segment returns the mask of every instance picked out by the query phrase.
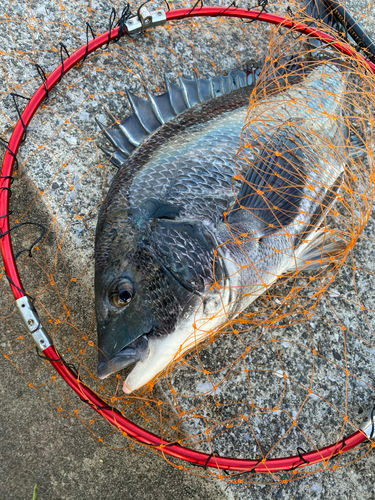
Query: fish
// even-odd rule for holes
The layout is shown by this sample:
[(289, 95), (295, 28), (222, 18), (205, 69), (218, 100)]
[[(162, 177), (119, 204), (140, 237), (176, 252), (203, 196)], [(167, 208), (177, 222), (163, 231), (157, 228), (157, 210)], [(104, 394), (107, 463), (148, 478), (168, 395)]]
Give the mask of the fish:
[[(362, 146), (361, 139), (350, 131), (343, 120), (330, 120), (329, 116), (341, 117), (344, 112), (342, 103), (347, 77), (342, 67), (335, 61), (323, 64), (312, 55), (311, 69), (305, 70), (294, 55), (273, 73), (286, 78), (284, 87), (275, 85), (274, 91), (254, 104), (249, 118), (248, 107), (252, 93), (266, 73), (259, 68), (249, 73), (235, 70), (224, 76), (190, 79), (180, 77), (180, 86), (166, 79), (166, 93), (156, 96), (149, 94), (147, 100), (126, 92), (134, 112), (116, 128), (97, 122), (116, 151), (102, 148), (118, 169), (99, 213), (95, 241), (95, 302), (98, 338), (98, 378), (103, 379), (132, 365), (123, 384), (124, 393), (129, 394), (151, 382), (175, 359), (231, 322), (285, 273), (327, 265), (346, 248), (347, 241), (330, 239), (321, 228), (322, 221), (332, 207), (345, 175), (345, 161), (333, 155), (331, 145), (341, 145), (353, 157)], [(246, 158), (236, 156), (241, 144), (247, 147)], [(245, 135), (241, 136), (245, 122), (249, 124)], [(317, 145), (319, 154), (307, 145)]]

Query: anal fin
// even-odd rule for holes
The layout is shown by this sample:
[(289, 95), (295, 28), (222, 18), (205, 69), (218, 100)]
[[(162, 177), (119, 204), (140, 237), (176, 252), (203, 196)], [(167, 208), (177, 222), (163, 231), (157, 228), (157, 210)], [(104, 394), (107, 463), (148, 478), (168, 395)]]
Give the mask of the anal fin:
[(334, 234), (332, 235), (321, 230), (317, 230), (311, 235), (310, 239), (294, 249), (294, 257), (290, 260), (288, 268), (283, 272), (304, 271), (308, 271), (316, 269), (322, 269), (333, 263), (339, 259), (345, 251), (349, 243), (343, 239)]

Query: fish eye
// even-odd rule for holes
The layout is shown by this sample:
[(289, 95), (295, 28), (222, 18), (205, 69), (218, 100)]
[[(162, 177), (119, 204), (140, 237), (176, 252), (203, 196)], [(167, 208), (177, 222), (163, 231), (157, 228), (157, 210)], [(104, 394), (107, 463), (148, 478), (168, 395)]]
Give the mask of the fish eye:
[(113, 288), (110, 295), (111, 302), (117, 307), (120, 308), (124, 307), (129, 304), (132, 300), (134, 293), (134, 287), (130, 280), (126, 279), (122, 279), (116, 283)]

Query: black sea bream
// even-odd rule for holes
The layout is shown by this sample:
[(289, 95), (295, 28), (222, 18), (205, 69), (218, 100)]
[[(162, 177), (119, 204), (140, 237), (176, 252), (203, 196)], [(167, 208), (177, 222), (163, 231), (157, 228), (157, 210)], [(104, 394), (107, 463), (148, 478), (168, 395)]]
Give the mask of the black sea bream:
[[(288, 86), (277, 90), (254, 106), (246, 133), (257, 156), (252, 165), (236, 158), (255, 77), (239, 71), (209, 80), (181, 80), (181, 87), (167, 82), (167, 93), (145, 101), (129, 94), (134, 113), (116, 130), (106, 131), (107, 136), (117, 148), (113, 160), (120, 167), (100, 212), (96, 234), (96, 265), (95, 286), (99, 353), (98, 376), (103, 378), (132, 364), (133, 368), (124, 382), (124, 392), (130, 393), (150, 381), (178, 355), (218, 330), (247, 307), (284, 273), (306, 267), (306, 263), (339, 250), (336, 244), (323, 238), (319, 226), (324, 215), (322, 207), (331, 205), (327, 193), (339, 189), (345, 165), (333, 157), (331, 145), (346, 144), (349, 152), (351, 139), (343, 120), (329, 118), (341, 116), (347, 74), (334, 62), (324, 64), (314, 61), (303, 74), (294, 62), (286, 65), (284, 73), (295, 73)], [(318, 146), (319, 154), (314, 151), (313, 144)]]

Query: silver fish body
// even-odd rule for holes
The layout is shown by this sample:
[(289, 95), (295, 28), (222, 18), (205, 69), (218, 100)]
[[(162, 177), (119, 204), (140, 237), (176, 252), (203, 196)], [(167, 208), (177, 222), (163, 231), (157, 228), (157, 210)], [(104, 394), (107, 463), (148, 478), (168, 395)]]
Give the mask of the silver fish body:
[[(345, 76), (334, 64), (317, 66), (300, 82), (281, 90), (253, 106), (250, 125), (242, 140), (253, 148), (253, 163), (236, 157), (253, 85), (243, 87), (193, 106), (167, 121), (144, 139), (118, 171), (99, 215), (96, 237), (96, 272), (95, 285), (99, 346), (98, 375), (103, 378), (117, 370), (135, 363), (124, 384), (124, 391), (129, 393), (149, 382), (177, 356), (215, 332), (238, 315), (284, 273), (300, 267), (306, 267), (306, 262), (322, 257), (321, 233), (317, 230), (324, 215), (322, 204), (331, 188), (338, 189), (345, 165), (332, 154), (332, 145), (349, 143), (348, 130), (339, 119), (333, 121), (328, 117), (341, 115)], [(319, 155), (313, 149), (305, 144), (318, 145)], [(325, 242), (324, 252), (329, 253), (329, 243)], [(323, 206), (330, 208), (330, 199)]]

